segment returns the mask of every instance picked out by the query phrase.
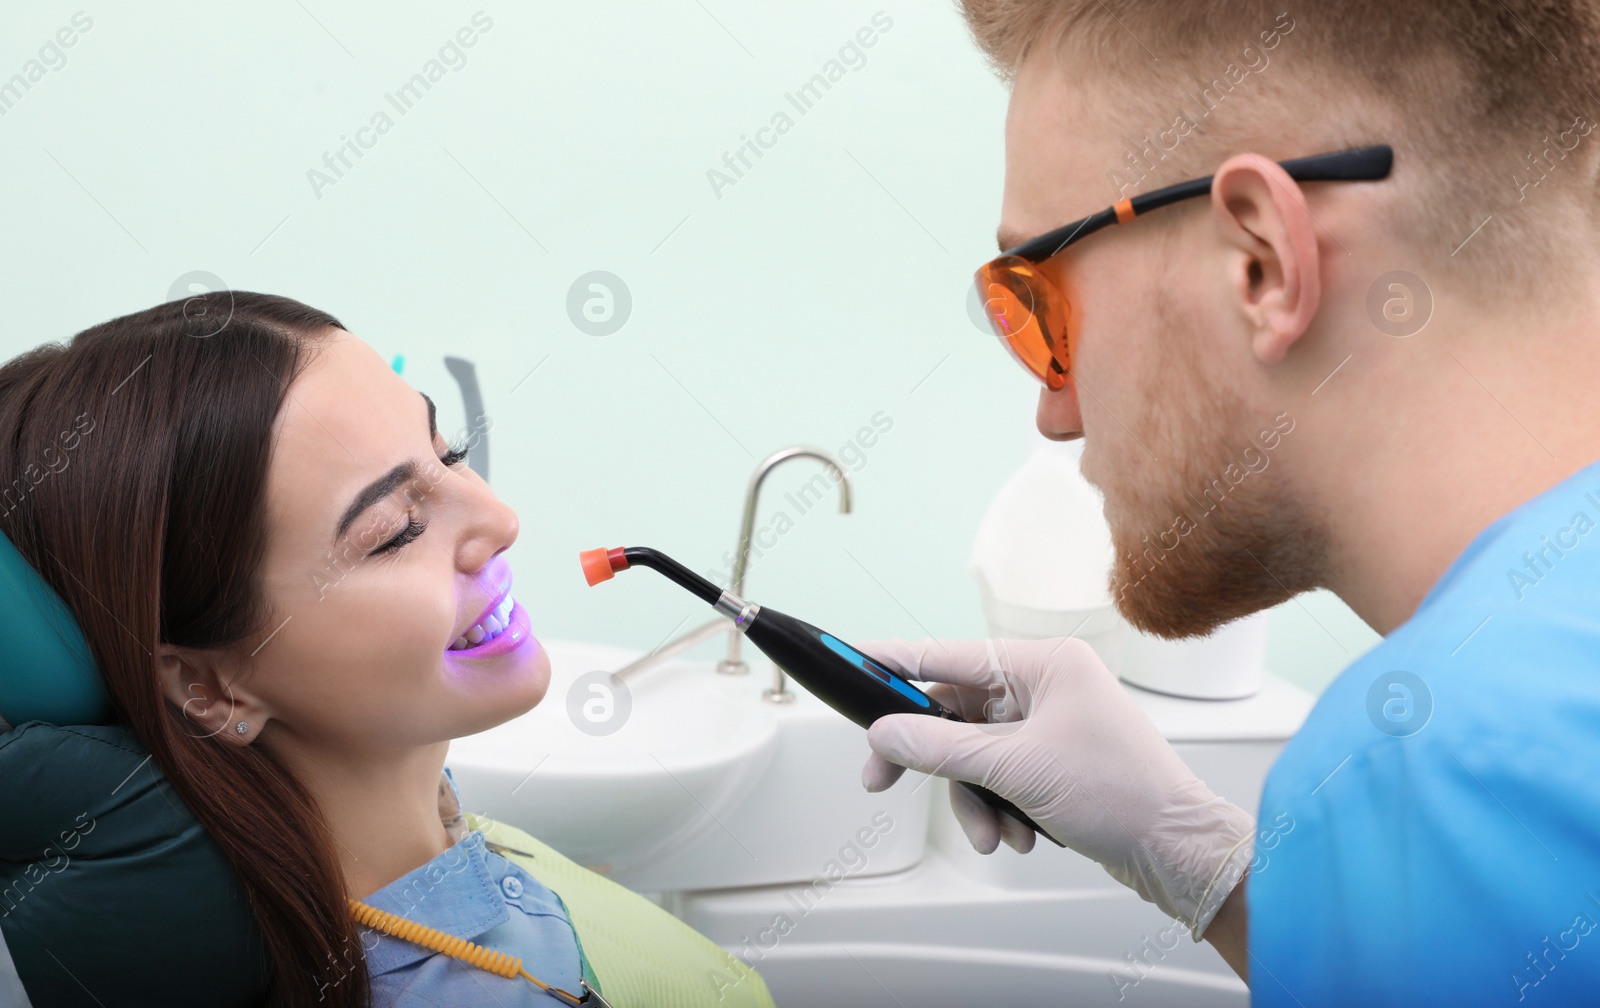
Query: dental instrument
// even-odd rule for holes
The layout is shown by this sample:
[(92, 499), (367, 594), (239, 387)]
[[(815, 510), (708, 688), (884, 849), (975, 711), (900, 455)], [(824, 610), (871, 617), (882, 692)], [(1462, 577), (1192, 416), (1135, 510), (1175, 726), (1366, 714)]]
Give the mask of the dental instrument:
[[(838, 638), (810, 624), (773, 609), (756, 605), (718, 587), (659, 551), (641, 546), (582, 551), (579, 556), (588, 585), (593, 586), (634, 565), (649, 567), (712, 606), (791, 677), (832, 708), (865, 729), (884, 714), (911, 713), (930, 715), (957, 721), (966, 720), (907, 681)], [(974, 783), (958, 782), (991, 807), (1006, 813), (1058, 846), (1065, 846), (1036, 824), (1012, 802)]]

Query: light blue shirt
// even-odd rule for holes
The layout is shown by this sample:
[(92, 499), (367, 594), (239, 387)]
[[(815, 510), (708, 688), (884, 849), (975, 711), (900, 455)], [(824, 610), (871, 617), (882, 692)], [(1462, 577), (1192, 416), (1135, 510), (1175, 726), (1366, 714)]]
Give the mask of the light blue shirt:
[(1411, 619), (1333, 681), (1265, 781), (1248, 891), (1252, 1002), (1256, 1006), (1600, 1004), (1600, 463), (1595, 463), (1501, 518), (1478, 535), (1432, 588)]
[[(514, 863), (488, 848), (482, 831), (470, 831), (445, 852), (365, 898), (363, 902), (490, 949), (521, 957), (524, 969), (544, 982), (582, 997), (581, 964), (577, 937), (559, 897)], [(372, 980), (374, 1008), (412, 1008), (502, 1006), (506, 1008), (546, 1008), (567, 1003), (540, 989), (525, 978), (508, 979), (397, 937), (361, 927), (362, 945)], [(452, 792), (456, 788), (446, 769)]]

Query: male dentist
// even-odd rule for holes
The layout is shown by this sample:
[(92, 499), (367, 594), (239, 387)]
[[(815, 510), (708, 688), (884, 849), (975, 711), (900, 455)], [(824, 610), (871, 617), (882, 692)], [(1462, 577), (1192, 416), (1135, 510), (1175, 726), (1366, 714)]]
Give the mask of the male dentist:
[[(1110, 585), (1119, 611), (1138, 628), (1170, 638), (1198, 635), (1311, 589), (1328, 587), (1386, 639), (1335, 678), (1270, 772), (1258, 811), (1233, 806), (1198, 780), (1086, 644), (1076, 640), (883, 642), (867, 647), (984, 725), (893, 714), (871, 726), (867, 789), (888, 788), (904, 767), (984, 784), (1212, 945), (1251, 987), (1254, 1005), (1557, 1005), (1600, 1002), (1600, 364), (1600, 82), (1600, 4), (1577, 0), (961, 0), (972, 35), (1011, 88), (999, 249), (978, 279), (1001, 342), (1042, 385), (1036, 424), (1051, 439), (1085, 438), (1081, 470), (1100, 490), (1118, 554)], [(955, 787), (954, 810), (977, 849), (1031, 848), (1035, 835)], [(1239, 476), (1271, 438), (1272, 466)], [(1229, 487), (1220, 506), (1204, 492)]]

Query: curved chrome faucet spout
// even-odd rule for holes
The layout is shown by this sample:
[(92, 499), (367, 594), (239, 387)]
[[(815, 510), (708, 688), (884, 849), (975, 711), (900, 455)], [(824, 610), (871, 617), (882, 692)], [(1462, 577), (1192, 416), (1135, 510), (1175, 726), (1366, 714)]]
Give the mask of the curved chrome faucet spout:
[[(852, 497), (848, 473), (832, 453), (808, 446), (792, 446), (773, 453), (759, 464), (748, 485), (729, 591), (735, 596), (741, 595), (749, 565), (749, 553), (760, 489), (767, 475), (776, 467), (792, 458), (809, 457), (822, 462), (835, 477), (840, 489), (840, 513), (850, 513)], [(727, 655), (716, 667), (723, 674), (743, 674), (749, 671), (741, 656), (742, 634), (723, 616), (719, 616), (680, 635), (617, 670), (614, 675), (625, 680), (660, 665), (696, 644), (724, 631), (730, 635)], [(762, 693), (765, 699), (777, 703), (793, 701), (794, 695), (786, 689), (786, 674), (775, 667), (773, 686)]]
[[(776, 451), (761, 462), (751, 477), (747, 490), (729, 590), (736, 596), (742, 596), (749, 563), (749, 552), (761, 486), (768, 475), (780, 465), (794, 458), (811, 458), (823, 463), (835, 478), (840, 490), (840, 513), (851, 513), (851, 485), (847, 471), (835, 456), (824, 450), (810, 446), (796, 445)], [(742, 634), (730, 633), (726, 657), (718, 665), (718, 671), (725, 674), (742, 674), (749, 671), (741, 656)], [(771, 702), (787, 702), (793, 699), (793, 694), (787, 691), (785, 672), (775, 668), (774, 685), (762, 695)]]

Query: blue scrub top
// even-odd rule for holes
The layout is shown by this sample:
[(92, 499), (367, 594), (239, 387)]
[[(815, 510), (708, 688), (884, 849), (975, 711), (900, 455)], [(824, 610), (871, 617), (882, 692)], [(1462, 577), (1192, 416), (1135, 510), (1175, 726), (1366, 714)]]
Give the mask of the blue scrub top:
[[(523, 968), (543, 982), (581, 996), (581, 964), (577, 937), (560, 897), (514, 863), (488, 848), (482, 831), (470, 831), (445, 852), (366, 898), (363, 902), (484, 947), (523, 958)], [(500, 1006), (504, 1008), (543, 1008), (568, 1004), (521, 977), (505, 978), (399, 938), (359, 926), (376, 1008), (418, 1008)], [(444, 773), (459, 806), (459, 794), (448, 769)]]
[(1595, 463), (1501, 518), (1478, 536), (1427, 594), (1414, 616), (1333, 681), (1273, 767), (1265, 784), (1247, 893), (1253, 1006), (1600, 1004), (1600, 532), (1600, 463)]

